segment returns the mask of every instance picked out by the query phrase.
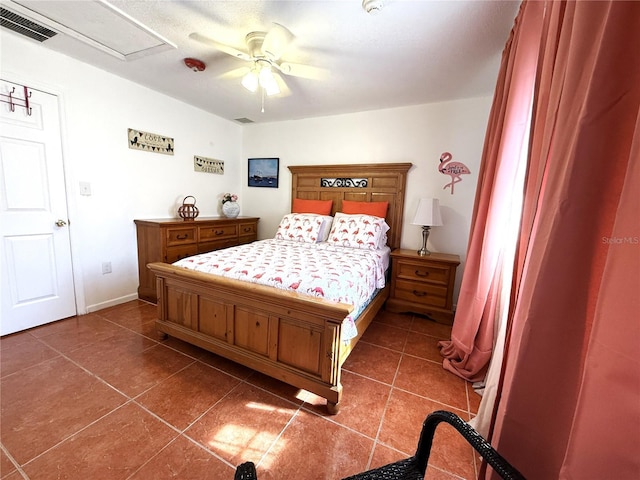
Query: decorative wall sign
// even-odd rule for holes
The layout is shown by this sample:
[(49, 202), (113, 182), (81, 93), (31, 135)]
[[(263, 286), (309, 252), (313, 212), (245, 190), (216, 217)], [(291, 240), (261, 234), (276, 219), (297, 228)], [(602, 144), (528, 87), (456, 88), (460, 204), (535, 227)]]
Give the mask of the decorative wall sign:
[(210, 173), (217, 174), (224, 174), (224, 161), (204, 157), (196, 156), (194, 154), (194, 171)]
[(278, 188), (279, 166), (279, 158), (248, 158), (248, 186), (253, 187), (265, 187)]
[(438, 170), (442, 173), (450, 176), (451, 182), (445, 185), (442, 189), (451, 188), (451, 194), (454, 194), (454, 185), (462, 181), (461, 175), (467, 174), (471, 173), (467, 166), (460, 162), (451, 162), (452, 158), (452, 154), (448, 152), (443, 152), (440, 158), (440, 163)]
[(129, 148), (139, 150), (170, 155), (174, 155), (174, 139), (166, 136), (145, 132), (134, 129), (128, 129), (128, 138)]

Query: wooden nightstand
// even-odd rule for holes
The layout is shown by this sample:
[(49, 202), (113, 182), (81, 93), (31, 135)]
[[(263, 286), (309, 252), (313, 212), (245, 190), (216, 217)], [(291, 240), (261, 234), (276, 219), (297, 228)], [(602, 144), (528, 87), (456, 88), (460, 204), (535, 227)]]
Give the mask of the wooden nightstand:
[(397, 249), (392, 252), (391, 291), (390, 296), (386, 303), (386, 309), (395, 312), (412, 312), (422, 314), (442, 323), (453, 324), (453, 292), (456, 270), (460, 262), (459, 255), (432, 252), (426, 256), (419, 256), (415, 250)]
[(180, 219), (146, 219), (134, 220), (136, 225), (138, 249), (139, 282), (138, 297), (153, 303), (157, 302), (156, 291), (156, 276), (145, 266), (149, 263), (156, 262), (173, 263), (183, 258), (197, 254), (252, 242), (257, 239), (257, 225), (260, 218), (254, 217), (239, 217), (235, 218), (215, 217), (199, 217), (191, 221), (184, 221)]

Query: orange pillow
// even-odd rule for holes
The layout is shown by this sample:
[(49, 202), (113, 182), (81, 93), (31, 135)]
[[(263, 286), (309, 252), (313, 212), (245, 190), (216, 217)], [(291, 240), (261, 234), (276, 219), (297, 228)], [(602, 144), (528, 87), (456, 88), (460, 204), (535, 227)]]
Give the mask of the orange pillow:
[(342, 212), (346, 214), (363, 214), (370, 215), (382, 218), (385, 218), (388, 207), (388, 202), (370, 202), (354, 201), (342, 200)]
[(292, 213), (308, 213), (320, 215), (331, 215), (332, 206), (333, 200), (312, 200), (296, 198), (293, 200)]

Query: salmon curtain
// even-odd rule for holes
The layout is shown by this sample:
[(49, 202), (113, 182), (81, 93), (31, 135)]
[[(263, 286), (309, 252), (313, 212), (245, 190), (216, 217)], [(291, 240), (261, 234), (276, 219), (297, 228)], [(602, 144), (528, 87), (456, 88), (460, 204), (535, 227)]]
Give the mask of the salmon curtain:
[(480, 168), (465, 269), (462, 281), (450, 341), (439, 342), (444, 368), (467, 380), (475, 382), (483, 380), (494, 348), (496, 318), (499, 314), (503, 274), (506, 269), (512, 269), (513, 257), (507, 253), (513, 249), (512, 240), (507, 231), (508, 219), (520, 216), (520, 212), (514, 212), (514, 198), (522, 195), (521, 169), (526, 162), (528, 142), (544, 5), (540, 2), (522, 4), (504, 51), (487, 130)]
[[(608, 0), (598, 1), (527, 1), (523, 2), (506, 46), (487, 131), (465, 269), (451, 341), (440, 343), (445, 368), (471, 381), (488, 379), (492, 398), (483, 397), (479, 414), (491, 444), (529, 479), (640, 479), (640, 241), (640, 54), (640, 2)], [(519, 234), (514, 238), (504, 235), (504, 225), (517, 213)], [(494, 478), (496, 473), (482, 468), (480, 478)], [(497, 334), (496, 325), (504, 318), (505, 329)], [(522, 184), (518, 168), (526, 168)], [(490, 376), (485, 375), (491, 360)]]
[(528, 478), (562, 479), (640, 478), (640, 250), (640, 55), (640, 2), (611, 1), (545, 2), (544, 26), (540, 46), (536, 92), (522, 214), (521, 235), (517, 247), (512, 307), (501, 384), (495, 410), (491, 443)]

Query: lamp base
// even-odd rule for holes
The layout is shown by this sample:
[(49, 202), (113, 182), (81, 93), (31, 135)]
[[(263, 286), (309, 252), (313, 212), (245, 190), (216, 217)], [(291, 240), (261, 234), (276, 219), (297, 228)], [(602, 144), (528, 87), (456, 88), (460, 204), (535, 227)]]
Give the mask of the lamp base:
[(431, 253), (427, 248), (427, 241), (430, 231), (430, 226), (423, 226), (422, 229), (422, 233), (423, 241), (421, 249), (416, 252), (420, 256), (426, 256), (431, 254)]

